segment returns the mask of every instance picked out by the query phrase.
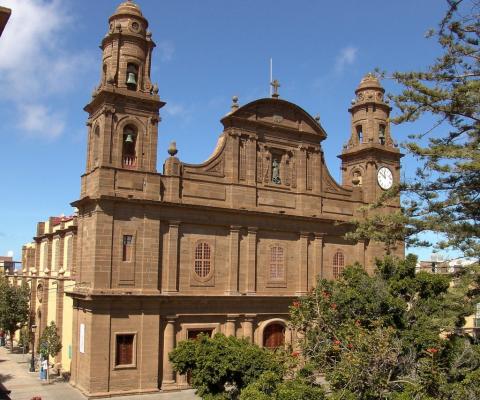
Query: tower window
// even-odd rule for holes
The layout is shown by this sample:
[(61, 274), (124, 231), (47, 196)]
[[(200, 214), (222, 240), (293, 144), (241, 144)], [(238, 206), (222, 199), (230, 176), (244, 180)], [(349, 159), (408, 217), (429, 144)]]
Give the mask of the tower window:
[(379, 141), (381, 145), (384, 145), (385, 143), (385, 138), (386, 138), (385, 134), (385, 130), (386, 128), (384, 124), (380, 124), (379, 127)]
[(138, 79), (138, 66), (132, 63), (128, 63), (127, 66), (126, 83), (128, 88), (132, 90), (136, 90), (137, 89)]
[(131, 235), (125, 235), (123, 236), (122, 255), (122, 261), (127, 262), (128, 262), (132, 261), (133, 245), (133, 236)]
[(136, 148), (136, 142), (137, 136), (136, 132), (132, 126), (128, 126), (124, 128), (123, 139), (123, 151), (122, 164), (124, 168), (134, 169), (137, 165)]
[(206, 278), (210, 274), (211, 268), (211, 248), (206, 242), (202, 242), (196, 245), (195, 252), (194, 271), (197, 276), (201, 278)]
[(343, 271), (344, 267), (344, 263), (345, 261), (343, 252), (339, 251), (337, 251), (334, 256), (333, 259), (333, 275), (335, 279), (338, 279)]
[(359, 143), (363, 143), (363, 132), (362, 125), (358, 125), (356, 126), (356, 130), (358, 141)]

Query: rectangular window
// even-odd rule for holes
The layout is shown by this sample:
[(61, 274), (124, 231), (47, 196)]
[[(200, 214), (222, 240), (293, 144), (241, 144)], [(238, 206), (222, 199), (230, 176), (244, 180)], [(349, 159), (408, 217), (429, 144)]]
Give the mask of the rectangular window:
[(127, 262), (128, 262), (132, 261), (133, 243), (133, 236), (131, 235), (124, 235), (123, 238), (122, 260), (122, 261)]
[(123, 365), (130, 365), (134, 364), (133, 359), (134, 334), (120, 334), (116, 336), (116, 353), (115, 364), (116, 366)]

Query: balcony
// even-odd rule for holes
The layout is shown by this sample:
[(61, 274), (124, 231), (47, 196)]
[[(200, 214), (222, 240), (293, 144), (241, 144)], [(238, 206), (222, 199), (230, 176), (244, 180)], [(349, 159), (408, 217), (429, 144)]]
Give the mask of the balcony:
[(137, 165), (137, 157), (135, 156), (125, 155), (123, 158), (122, 163), (122, 167), (126, 169), (136, 169)]

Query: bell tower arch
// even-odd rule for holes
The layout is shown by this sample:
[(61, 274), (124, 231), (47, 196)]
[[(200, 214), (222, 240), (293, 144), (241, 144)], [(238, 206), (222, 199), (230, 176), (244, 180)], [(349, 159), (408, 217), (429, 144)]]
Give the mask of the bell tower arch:
[(356, 96), (348, 110), (351, 114), (351, 128), (350, 137), (339, 157), (342, 161), (342, 184), (346, 186), (359, 187), (363, 188), (364, 201), (371, 203), (378, 199), (382, 192), (399, 183), (400, 179), (400, 159), (402, 155), (399, 150), (391, 135), (389, 117), (392, 108), (384, 98), (385, 91), (376, 77), (368, 73), (361, 81), (355, 92)]
[(106, 168), (135, 170), (146, 172), (156, 172), (159, 110), (165, 103), (160, 100), (157, 85), (151, 83), (151, 58), (155, 44), (152, 39), (152, 35), (148, 28), (148, 21), (144, 17), (138, 5), (131, 0), (127, 0), (119, 5), (114, 13), (109, 19), (109, 29), (101, 43), (102, 61), (99, 85), (93, 92), (91, 100), (84, 109), (90, 114), (86, 125), (89, 127), (86, 175), (92, 174), (98, 169)]

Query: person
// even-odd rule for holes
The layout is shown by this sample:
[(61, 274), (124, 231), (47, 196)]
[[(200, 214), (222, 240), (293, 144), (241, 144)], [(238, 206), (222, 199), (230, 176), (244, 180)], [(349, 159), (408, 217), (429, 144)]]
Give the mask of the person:
[(42, 380), (47, 380), (47, 379), (48, 359), (44, 359), (42, 355), (41, 359), (40, 378)]
[(5, 346), (5, 331), (2, 329), (0, 329), (0, 347)]

